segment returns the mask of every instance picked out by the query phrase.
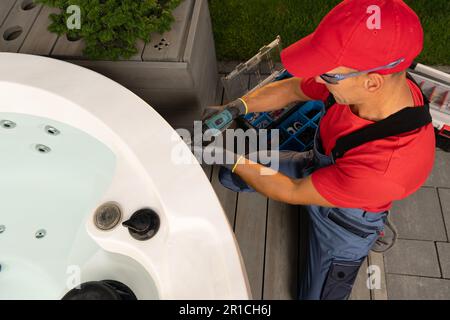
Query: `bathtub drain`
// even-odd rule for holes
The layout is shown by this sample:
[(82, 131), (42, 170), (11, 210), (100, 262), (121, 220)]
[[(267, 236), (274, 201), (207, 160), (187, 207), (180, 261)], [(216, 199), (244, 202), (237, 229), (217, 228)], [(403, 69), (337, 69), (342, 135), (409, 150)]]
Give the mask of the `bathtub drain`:
[(94, 215), (94, 223), (97, 228), (104, 231), (110, 230), (114, 228), (121, 221), (122, 215), (120, 207), (116, 203), (108, 202), (99, 207), (96, 211)]

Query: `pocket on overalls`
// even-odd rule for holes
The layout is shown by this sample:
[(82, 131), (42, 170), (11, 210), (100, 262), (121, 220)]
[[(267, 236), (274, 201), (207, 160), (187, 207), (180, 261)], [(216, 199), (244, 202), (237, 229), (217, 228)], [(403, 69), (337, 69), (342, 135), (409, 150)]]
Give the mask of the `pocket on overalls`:
[(331, 208), (328, 212), (327, 218), (338, 226), (346, 231), (363, 239), (367, 239), (369, 236), (379, 233), (379, 228), (372, 226), (364, 225), (347, 217), (346, 217), (344, 213), (340, 212), (338, 208)]
[(360, 268), (362, 264), (362, 260), (350, 262), (346, 261), (334, 260), (331, 265), (325, 282), (323, 287), (321, 296), (321, 300), (345, 300), (349, 297), (358, 274)]

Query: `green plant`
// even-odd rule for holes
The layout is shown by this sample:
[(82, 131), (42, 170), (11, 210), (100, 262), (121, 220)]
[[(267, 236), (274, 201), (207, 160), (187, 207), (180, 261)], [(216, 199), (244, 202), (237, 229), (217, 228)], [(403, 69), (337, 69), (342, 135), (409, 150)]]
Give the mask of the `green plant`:
[[(162, 33), (169, 30), (174, 19), (171, 11), (178, 6), (182, 0), (36, 0), (34, 2), (61, 9), (61, 14), (50, 14), (51, 23), (49, 31), (62, 35), (66, 35), (70, 39), (83, 39), (86, 45), (83, 54), (91, 59), (114, 60), (122, 58), (127, 59), (137, 53), (136, 42), (141, 38), (147, 44), (150, 40), (150, 33), (155, 32)], [(68, 19), (72, 16), (72, 12), (67, 13), (67, 8), (72, 5), (80, 7), (81, 17), (81, 28), (70, 30), (67, 25)]]

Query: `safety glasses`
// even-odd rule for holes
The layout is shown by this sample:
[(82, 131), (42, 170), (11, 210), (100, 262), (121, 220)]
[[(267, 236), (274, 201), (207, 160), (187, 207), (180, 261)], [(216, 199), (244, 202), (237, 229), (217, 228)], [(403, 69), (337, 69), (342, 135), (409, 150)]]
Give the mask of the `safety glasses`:
[(387, 65), (363, 71), (356, 72), (345, 74), (324, 74), (320, 75), (320, 78), (329, 84), (338, 84), (338, 82), (348, 78), (355, 77), (360, 75), (369, 73), (382, 70), (391, 69), (395, 67), (401, 63), (406, 60), (403, 58), (400, 59), (395, 61)]

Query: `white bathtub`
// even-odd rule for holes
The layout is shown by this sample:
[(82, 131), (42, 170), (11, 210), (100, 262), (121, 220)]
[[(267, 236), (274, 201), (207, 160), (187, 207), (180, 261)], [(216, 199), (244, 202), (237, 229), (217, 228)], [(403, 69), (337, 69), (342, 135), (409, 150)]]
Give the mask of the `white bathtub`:
[[(193, 164), (175, 164), (171, 159), (173, 148), (182, 144), (181, 139), (171, 140), (174, 131), (164, 119), (147, 104), (127, 89), (103, 76), (86, 69), (61, 61), (30, 55), (0, 53), (0, 121), (7, 120), (14, 124), (11, 128), (0, 127), (0, 241), (0, 299), (59, 299), (79, 282), (98, 280), (117, 280), (128, 286), (139, 299), (249, 299), (250, 295), (247, 277), (237, 244), (224, 212), (208, 180), (199, 164), (194, 159)], [(139, 209), (150, 208), (160, 216), (160, 228), (154, 237), (146, 241), (135, 240), (121, 223), (109, 231), (102, 231), (93, 224), (95, 209), (107, 202), (117, 203), (123, 212), (122, 222)], [(48, 126), (58, 129), (60, 134), (51, 136), (47, 131)], [(39, 145), (48, 147), (47, 153), (38, 151)]]

